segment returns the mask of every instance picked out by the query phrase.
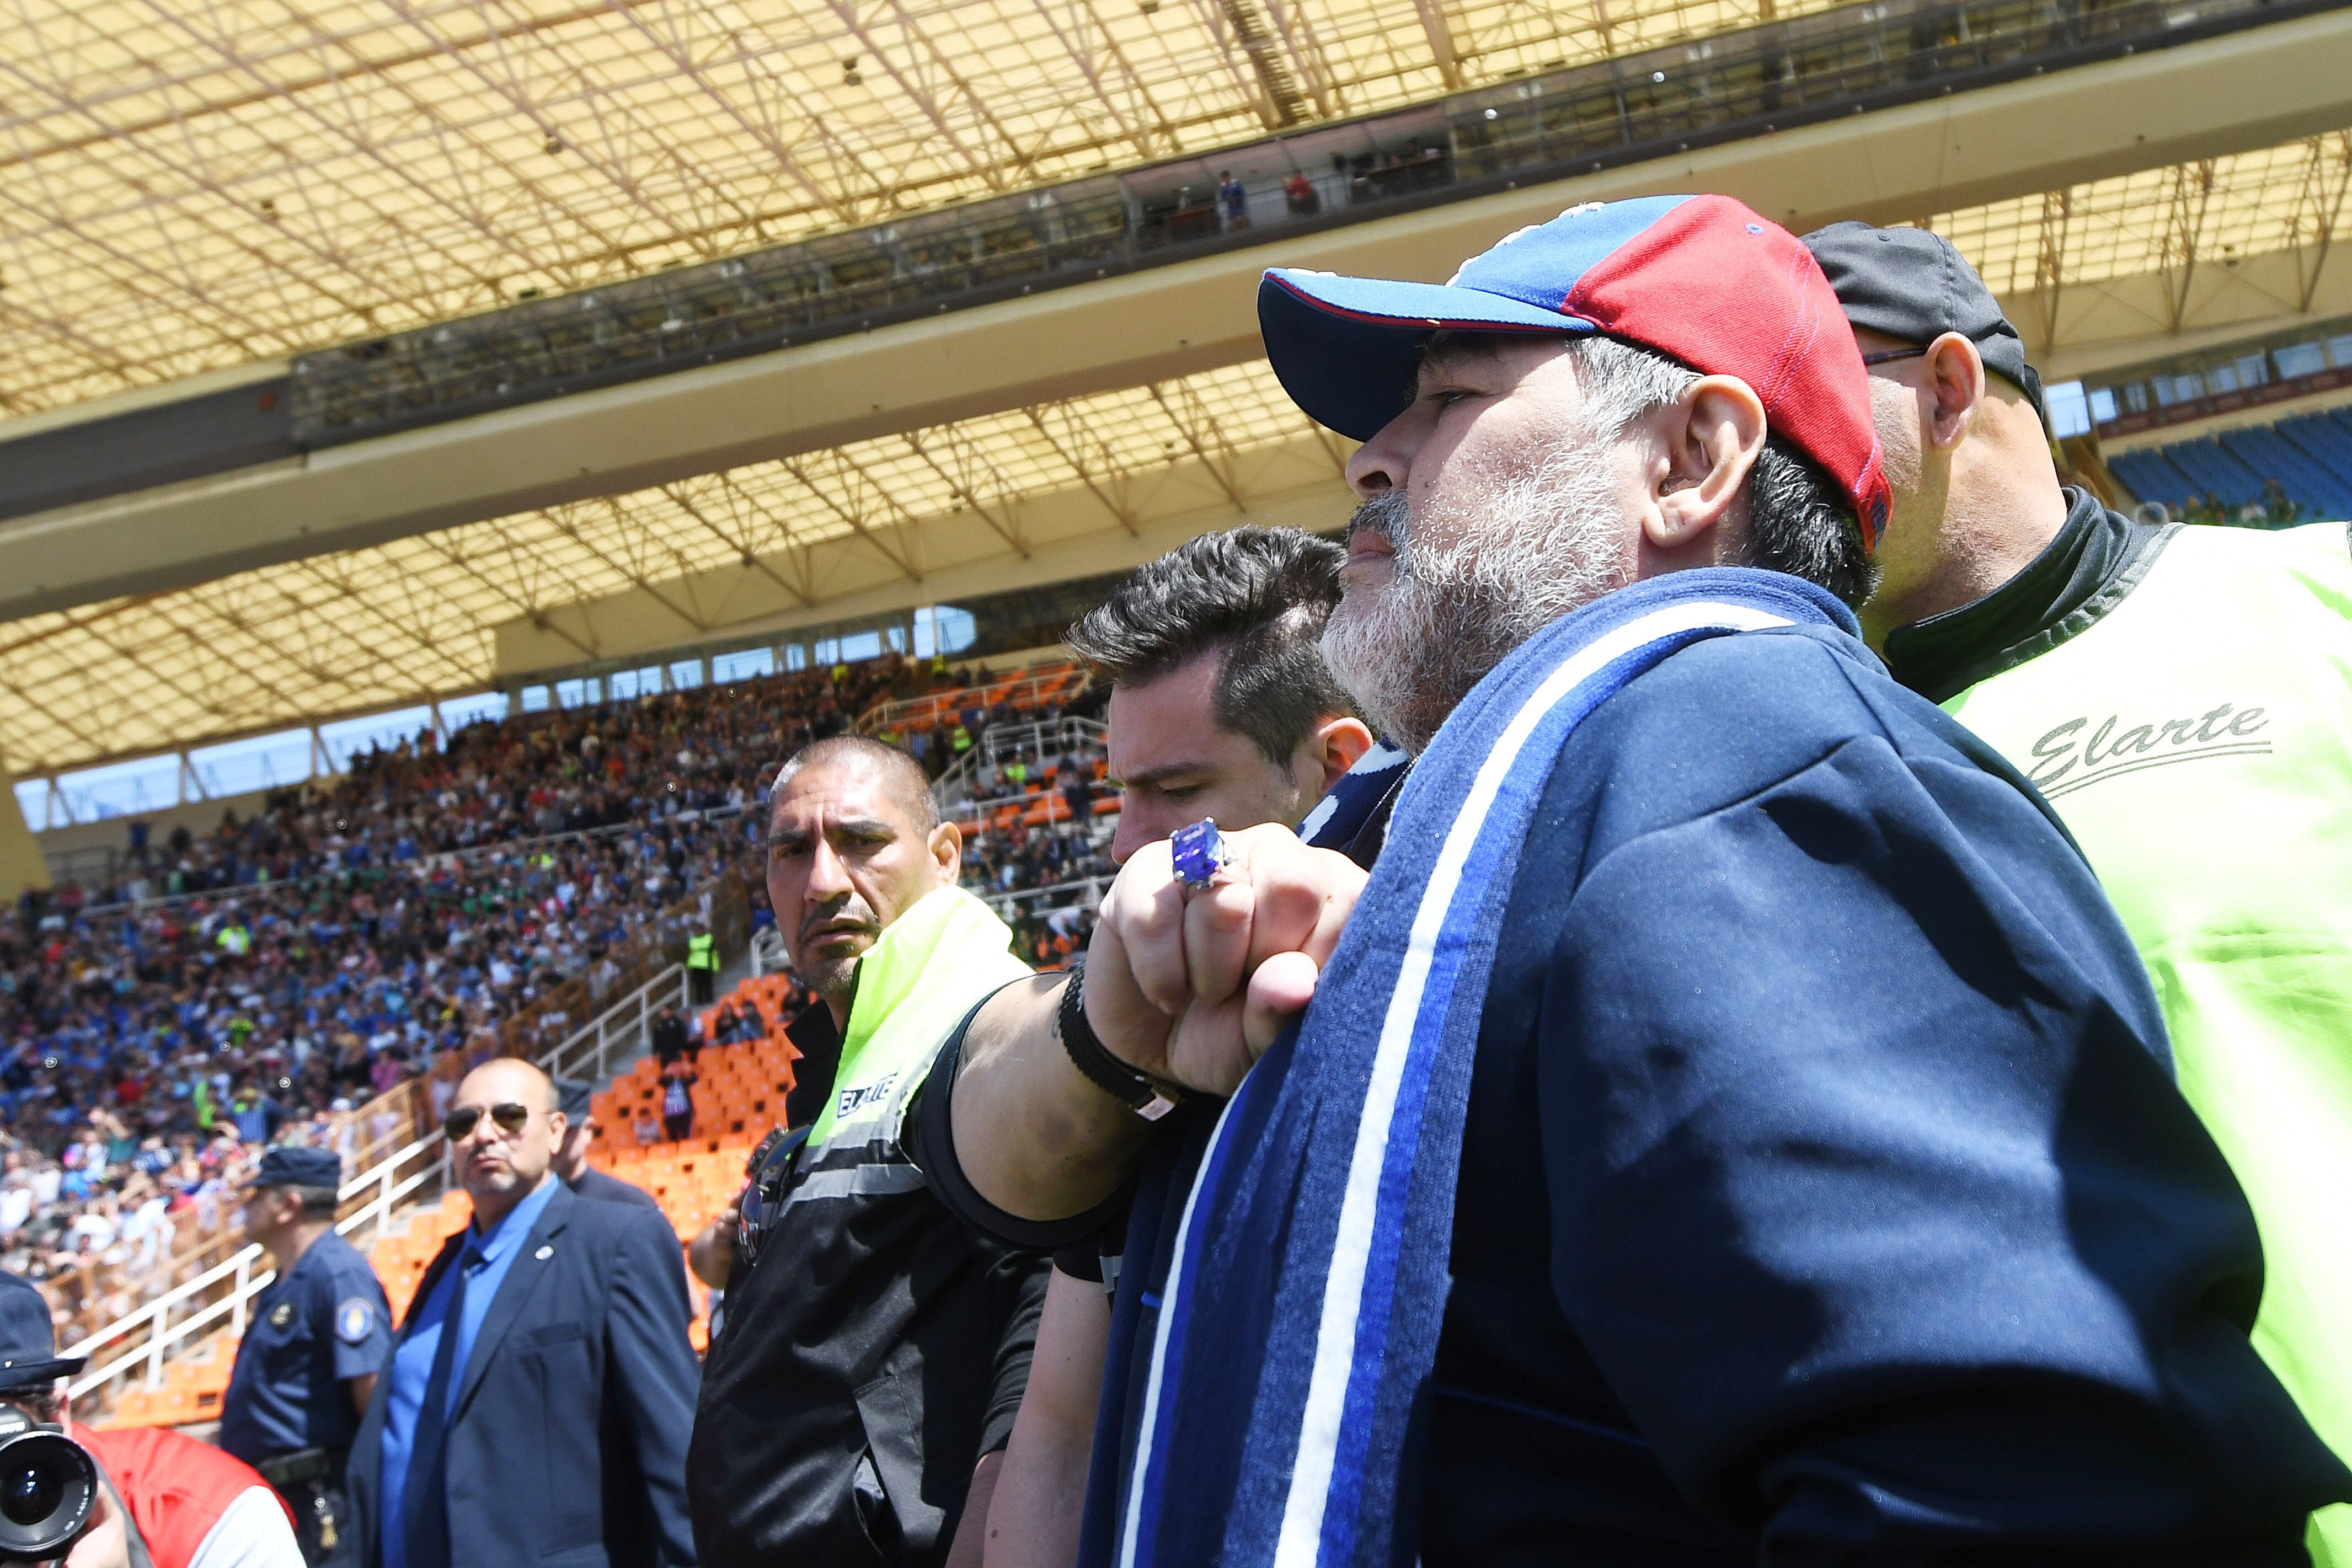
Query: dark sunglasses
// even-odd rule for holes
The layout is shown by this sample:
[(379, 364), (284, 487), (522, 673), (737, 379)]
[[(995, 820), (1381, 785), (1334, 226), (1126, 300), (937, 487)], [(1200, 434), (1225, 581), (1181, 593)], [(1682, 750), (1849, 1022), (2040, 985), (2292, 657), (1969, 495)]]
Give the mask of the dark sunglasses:
[(1913, 347), (1864, 354), (1861, 359), (1864, 366), (1868, 367), (1909, 358), (1924, 357), (1927, 351), (1927, 347)]
[[(444, 1117), (442, 1124), (445, 1134), (451, 1142), (462, 1140), (474, 1131), (484, 1113), (480, 1107), (466, 1107), (453, 1110)], [(531, 1114), (530, 1108), (519, 1103), (505, 1103), (489, 1108), (488, 1113), (497, 1126), (509, 1134), (519, 1133), (528, 1123)]]

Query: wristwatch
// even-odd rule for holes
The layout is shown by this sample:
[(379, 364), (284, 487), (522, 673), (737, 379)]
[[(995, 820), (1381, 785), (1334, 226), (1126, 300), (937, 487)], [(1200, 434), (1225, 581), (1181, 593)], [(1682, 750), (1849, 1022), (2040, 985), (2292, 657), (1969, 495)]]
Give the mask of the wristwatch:
[(1086, 1019), (1083, 1003), (1084, 961), (1074, 962), (1056, 1015), (1056, 1031), (1073, 1065), (1085, 1077), (1147, 1121), (1157, 1122), (1181, 1103), (1182, 1095), (1108, 1053)]

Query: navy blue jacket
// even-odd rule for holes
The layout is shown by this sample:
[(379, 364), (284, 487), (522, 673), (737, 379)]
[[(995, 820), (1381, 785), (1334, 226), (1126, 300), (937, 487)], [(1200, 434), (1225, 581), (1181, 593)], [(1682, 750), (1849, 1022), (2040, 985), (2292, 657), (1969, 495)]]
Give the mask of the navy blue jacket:
[[(581, 1198), (559, 1182), (495, 1296), (469, 1353), (448, 1428), (446, 1458), (450, 1536), (458, 1563), (539, 1564), (545, 1568), (651, 1568), (695, 1562), (685, 1499), (684, 1463), (700, 1373), (687, 1334), (690, 1313), (677, 1237), (658, 1210)], [(351, 1457), (347, 1485), (366, 1564), (377, 1563), (383, 1430), (391, 1379), (381, 1376)], [(451, 1237), (419, 1284), (402, 1339), (466, 1239), (464, 1231)]]
[[(1457, 1190), (1448, 1301), (1432, 1389), (1417, 1418), (1418, 1518), (1399, 1520), (1400, 1556), (1453, 1564), (2301, 1564), (2305, 1515), (2352, 1488), (2247, 1342), (2263, 1281), (2253, 1218), (2225, 1163), (2172, 1083), (2162, 1019), (2131, 943), (2055, 817), (2010, 766), (1933, 706), (1897, 687), (1852, 636), (1795, 628), (1699, 642), (1641, 676), (1584, 722), (1564, 746), (1524, 848), (1482, 1017)], [(1201, 1129), (1135, 1195), (1081, 1562), (1111, 1560), (1118, 1476), (1133, 1447), (1156, 1305)]]

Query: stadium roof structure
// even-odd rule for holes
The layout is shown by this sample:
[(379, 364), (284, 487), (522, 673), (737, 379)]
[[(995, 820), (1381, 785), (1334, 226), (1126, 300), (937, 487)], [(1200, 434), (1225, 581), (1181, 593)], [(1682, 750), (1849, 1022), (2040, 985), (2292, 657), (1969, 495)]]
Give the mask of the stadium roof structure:
[[(2352, 130), (2231, 156), (2163, 167), (1923, 220), (1958, 244), (1999, 296), (2013, 300), (2037, 295), (2047, 312), (2065, 287), (2159, 274), (2168, 277), (2167, 318), (2149, 325), (2174, 333), (2188, 326), (2199, 269), (2230, 269), (2255, 257), (2288, 251), (2303, 252), (2295, 295), (2278, 301), (2291, 314), (2306, 310), (2352, 191)], [(2020, 321), (2032, 347), (2050, 347), (2053, 332), (2035, 344), (2031, 324)]]
[[(1345, 515), (1335, 483), (1346, 446), (1306, 420), (1261, 362), (1122, 392), (1073, 399), (675, 483), (238, 574), (187, 591), (118, 600), (0, 626), (0, 710), (10, 772), (25, 773), (484, 687), (495, 675), (498, 625), (624, 590), (641, 589), (667, 609), (673, 643), (711, 635), (714, 606), (690, 580), (718, 571), (761, 579), (790, 602), (814, 608), (880, 580), (908, 582), (940, 564), (922, 556), (921, 521), (956, 518), (956, 537), (1003, 556), (1034, 549), (1018, 512), (1027, 497), (1063, 492), (1081, 497), (1092, 529), (1131, 534), (1147, 514), (1246, 504), (1269, 486), (1294, 489), (1303, 476), (1330, 487), (1332, 524)], [(1254, 456), (1302, 445), (1314, 456), (1269, 479)], [(608, 653), (559, 626), (554, 633), (574, 661)]]
[[(474, 689), (499, 679), (498, 624), (535, 622), (585, 662), (611, 654), (552, 612), (604, 596), (638, 591), (667, 610), (674, 643), (717, 634), (729, 620), (709, 590), (733, 574), (772, 582), (784, 601), (812, 611), (895, 580), (906, 590), (937, 566), (919, 555), (924, 521), (956, 517), (975, 549), (1009, 559), (1038, 547), (1023, 534), (1022, 509), (1039, 497), (1076, 496), (1100, 532), (1136, 534), (1140, 518), (1223, 506), (1226, 518), (1305, 481), (1329, 487), (1331, 523), (1343, 505), (1335, 484), (1345, 444), (1307, 423), (1260, 361), (1139, 388), (1047, 403), (617, 496), (540, 510), (231, 576), (196, 588), (103, 602), (0, 627), (0, 709), (12, 771), (38, 771)], [(2054, 280), (2086, 290), (2153, 273), (2179, 281), (2183, 300), (2198, 267), (2221, 272), (2266, 254), (2322, 250), (2344, 219), (2352, 172), (2352, 134), (2337, 134), (2231, 157), (2136, 174), (1924, 220), (1955, 238), (2015, 308)]]
[(1535, 6), (1508, 0), (801, 0), (771, 8), (686, 0), (25, 0), (1, 20), (0, 267), (0, 414), (16, 413), (401, 329), (955, 202), (1230, 144), (1277, 129), (1362, 114), (1464, 88), (1826, 7), (1822, 0), (1597, 0)]

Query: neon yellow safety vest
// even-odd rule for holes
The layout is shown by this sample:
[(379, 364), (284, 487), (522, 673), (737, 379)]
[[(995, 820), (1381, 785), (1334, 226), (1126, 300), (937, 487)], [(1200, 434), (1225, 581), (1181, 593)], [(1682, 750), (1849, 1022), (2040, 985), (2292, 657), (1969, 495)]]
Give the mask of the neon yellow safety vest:
[[(2034, 780), (2082, 846), (2145, 960), (2172, 1036), (2179, 1083), (2236, 1171), (2259, 1223), (2266, 1281), (2253, 1342), (2324, 1440), (2352, 1458), (2352, 554), (2343, 523), (2270, 532), (2193, 526), (2177, 530), (2127, 598), (2069, 641), (1951, 697), (1944, 706)], [(2352, 1568), (2352, 1505), (2315, 1514), (2310, 1543), (2316, 1565)]]
[(1011, 952), (1012, 931), (984, 903), (958, 886), (931, 891), (887, 927), (858, 961), (856, 995), (845, 1028), (833, 1094), (814, 1122), (800, 1164), (803, 1173), (832, 1166), (825, 1155), (849, 1147), (859, 1164), (905, 1164), (898, 1134), (907, 1104), (921, 1082), (940, 1043), (982, 997), (1033, 971)]
[(710, 934), (699, 934), (690, 937), (687, 966), (690, 969), (717, 969), (719, 966), (715, 948), (715, 939)]

